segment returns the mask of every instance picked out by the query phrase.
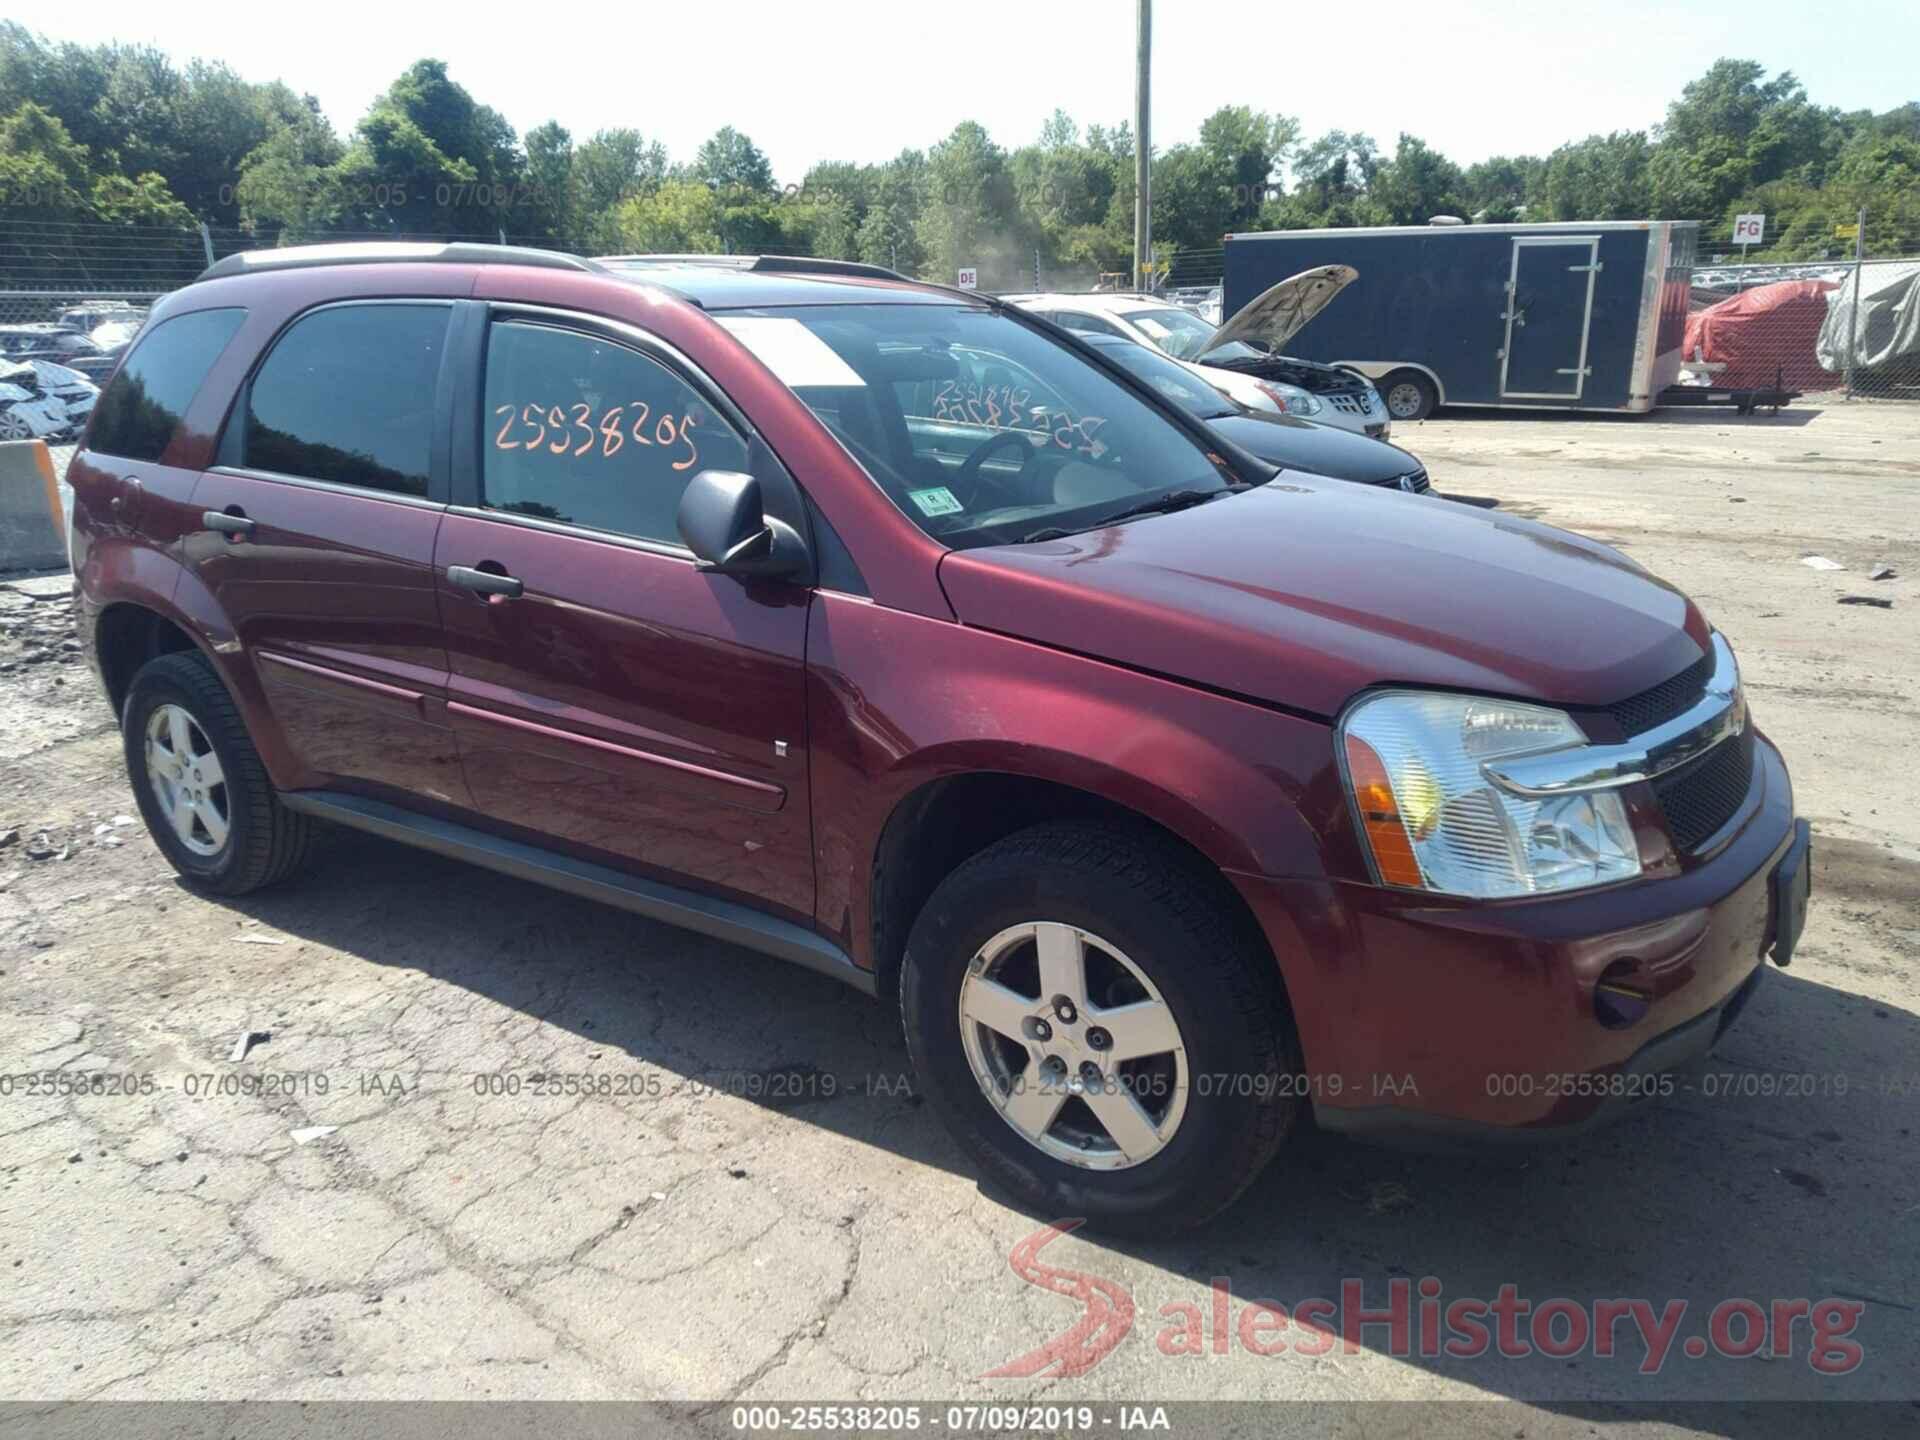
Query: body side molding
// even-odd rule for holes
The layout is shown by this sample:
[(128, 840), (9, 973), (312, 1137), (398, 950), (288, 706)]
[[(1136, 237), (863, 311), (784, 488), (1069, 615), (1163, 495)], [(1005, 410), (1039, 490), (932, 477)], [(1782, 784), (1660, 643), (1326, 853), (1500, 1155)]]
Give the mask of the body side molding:
[(749, 907), (628, 874), (621, 871), (360, 796), (317, 790), (282, 793), (281, 803), (295, 811), (371, 833), (606, 904), (779, 958), (840, 980), (870, 996), (877, 994), (877, 979), (832, 942), (795, 923), (764, 914)]

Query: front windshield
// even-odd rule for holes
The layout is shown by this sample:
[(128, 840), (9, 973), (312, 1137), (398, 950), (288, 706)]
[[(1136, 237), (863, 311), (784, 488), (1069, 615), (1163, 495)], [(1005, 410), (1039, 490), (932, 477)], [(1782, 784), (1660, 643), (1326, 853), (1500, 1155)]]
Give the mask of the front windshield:
[(715, 317), (789, 386), (919, 528), (953, 548), (1018, 542), (1038, 534), (1090, 528), (1157, 498), (1183, 491), (1220, 492), (1240, 483), (1226, 464), (1149, 403), (1073, 351), (1006, 315), (973, 306), (886, 303), (776, 307), (722, 312)]
[(1129, 341), (1098, 345), (1103, 353), (1199, 420), (1210, 420), (1237, 413), (1237, 407), (1192, 372), (1158, 351)]

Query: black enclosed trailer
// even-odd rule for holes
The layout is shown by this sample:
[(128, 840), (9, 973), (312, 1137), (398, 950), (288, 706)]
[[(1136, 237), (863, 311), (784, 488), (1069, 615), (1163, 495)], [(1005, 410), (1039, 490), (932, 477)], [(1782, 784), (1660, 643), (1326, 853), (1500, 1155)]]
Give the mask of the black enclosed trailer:
[(1359, 275), (1286, 345), (1289, 355), (1353, 367), (1373, 379), (1396, 419), (1414, 419), (1438, 405), (1641, 411), (1652, 409), (1680, 372), (1697, 222), (1616, 222), (1382, 227), (1233, 234), (1226, 239), (1223, 311), (1230, 316), (1279, 281), (1319, 265), (1350, 265)]

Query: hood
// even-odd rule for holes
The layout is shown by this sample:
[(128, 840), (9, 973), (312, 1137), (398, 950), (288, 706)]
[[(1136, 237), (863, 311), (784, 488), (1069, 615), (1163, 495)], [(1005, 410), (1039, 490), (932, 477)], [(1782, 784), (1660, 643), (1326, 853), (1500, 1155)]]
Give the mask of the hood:
[(1289, 416), (1260, 412), (1208, 420), (1208, 425), (1260, 459), (1288, 470), (1298, 470), (1339, 480), (1371, 484), (1385, 483), (1424, 468), (1413, 455), (1387, 442)]
[(1312, 268), (1281, 281), (1244, 306), (1216, 330), (1198, 353), (1203, 355), (1232, 341), (1259, 343), (1277, 351), (1310, 322), (1350, 283), (1358, 278), (1358, 271), (1349, 266), (1335, 264)]
[(1287, 476), (1243, 494), (1050, 542), (953, 552), (942, 558), (939, 577), (961, 622), (1329, 718), (1362, 688), (1384, 682), (1473, 691), (1580, 708), (1608, 706), (1672, 677), (1707, 652), (1710, 631), (1687, 597), (1606, 546), (1544, 525), (1461, 504), (1310, 477)]

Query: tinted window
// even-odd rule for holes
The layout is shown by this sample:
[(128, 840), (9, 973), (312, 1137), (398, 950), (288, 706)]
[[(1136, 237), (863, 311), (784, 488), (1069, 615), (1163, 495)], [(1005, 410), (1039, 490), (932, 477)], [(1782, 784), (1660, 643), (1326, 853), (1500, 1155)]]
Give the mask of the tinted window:
[(324, 308), (296, 322), (275, 347), (252, 383), (246, 414), (241, 463), (248, 468), (417, 496), (427, 493), (437, 383), (450, 307), (436, 304), (373, 304)]
[(702, 469), (746, 470), (747, 445), (696, 391), (661, 364), (619, 344), (539, 324), (495, 323), (489, 337), (485, 389), (483, 503), (490, 508), (678, 545), (677, 506), (689, 480)]
[(157, 461), (169, 442), (183, 414), (244, 318), (244, 310), (229, 308), (186, 313), (160, 323), (139, 342), (97, 402), (86, 444), (94, 451), (136, 460)]

